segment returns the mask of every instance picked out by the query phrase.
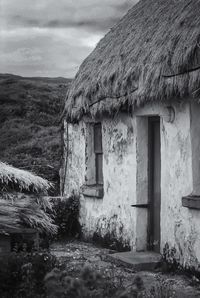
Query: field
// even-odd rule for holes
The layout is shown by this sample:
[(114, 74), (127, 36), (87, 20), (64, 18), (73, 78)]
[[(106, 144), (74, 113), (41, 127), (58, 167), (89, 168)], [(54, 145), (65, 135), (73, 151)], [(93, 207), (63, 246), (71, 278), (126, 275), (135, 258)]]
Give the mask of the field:
[(65, 96), (71, 80), (63, 78), (26, 78), (18, 76), (0, 74), (0, 160), (6, 162), (22, 169), (30, 170), (43, 177), (55, 183), (55, 189), (54, 194), (58, 193), (60, 160), (62, 151), (61, 144), (60, 118), (64, 105)]

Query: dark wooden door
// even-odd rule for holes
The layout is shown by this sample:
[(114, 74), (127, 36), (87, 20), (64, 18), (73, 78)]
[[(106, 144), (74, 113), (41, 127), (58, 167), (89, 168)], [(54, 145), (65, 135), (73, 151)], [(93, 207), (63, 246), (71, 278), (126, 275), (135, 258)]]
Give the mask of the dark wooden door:
[(160, 137), (160, 117), (150, 117), (149, 120), (149, 232), (148, 230), (149, 238), (149, 249), (156, 252), (160, 252), (160, 216), (161, 194), (161, 160)]

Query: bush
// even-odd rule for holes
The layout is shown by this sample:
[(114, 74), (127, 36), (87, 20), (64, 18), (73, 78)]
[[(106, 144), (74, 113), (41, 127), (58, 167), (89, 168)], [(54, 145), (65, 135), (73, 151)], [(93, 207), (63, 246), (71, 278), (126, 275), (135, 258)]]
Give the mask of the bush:
[(67, 237), (75, 237), (80, 236), (81, 230), (80, 224), (79, 223), (79, 219), (80, 201), (79, 196), (75, 195), (70, 196), (72, 197), (66, 198), (58, 198), (53, 201), (54, 207), (53, 206), (54, 217), (54, 221), (55, 223), (58, 227), (58, 232), (57, 236), (59, 239)]
[(101, 275), (89, 267), (85, 266), (80, 274), (77, 278), (69, 276), (66, 270), (63, 271), (58, 269), (54, 269), (46, 275), (45, 280), (45, 284), (47, 291), (47, 298), (52, 298), (56, 297), (63, 298), (128, 298), (175, 298), (176, 295), (171, 286), (162, 282), (158, 283), (149, 289), (150, 290), (145, 289), (143, 280), (138, 275), (134, 278), (132, 283), (128, 287), (124, 285), (121, 281), (120, 284), (116, 284), (113, 279), (109, 279), (109, 276), (102, 274)]
[(30, 298), (45, 297), (44, 276), (50, 271), (58, 264), (55, 257), (48, 253), (40, 253), (39, 252), (30, 254), (26, 253), (13, 253), (5, 257), (0, 260), (0, 298), (8, 298), (13, 297), (17, 298), (28, 297)]
[(53, 298), (109, 298), (161, 298), (175, 298), (176, 296), (171, 285), (167, 284), (162, 281), (156, 283), (153, 287), (149, 285), (149, 289), (145, 289), (143, 281), (139, 276), (133, 277), (133, 282), (127, 286), (125, 279), (116, 279), (115, 268), (111, 274), (106, 271), (101, 271), (101, 274), (88, 266), (85, 266), (79, 274), (79, 275), (75, 277), (69, 276), (69, 272), (67, 266), (64, 271), (57, 262), (56, 258), (48, 253), (18, 254), (13, 253), (0, 261), (0, 297), (3, 298), (46, 298), (44, 297)]
[(179, 296), (175, 289), (175, 285), (174, 280), (166, 279), (159, 275), (150, 282), (145, 276), (145, 284), (139, 273), (139, 274), (132, 273), (132, 281), (128, 278), (126, 274), (119, 273), (117, 266), (115, 265), (107, 269), (107, 267), (103, 268), (98, 268), (98, 266), (91, 264), (92, 268), (87, 263), (82, 270), (80, 266), (77, 271), (76, 262), (71, 269), (66, 263), (65, 270), (54, 269), (46, 275), (44, 282), (47, 290), (47, 297), (51, 298), (55, 297), (68, 298), (107, 298), (169, 298), (175, 298)]
[(101, 279), (100, 275), (91, 270), (89, 267), (85, 267), (81, 273), (80, 278), (73, 278), (69, 276), (66, 270), (62, 271), (55, 269), (46, 275), (45, 280), (45, 284), (47, 291), (47, 297), (51, 298), (58, 297), (62, 298), (66, 297), (73, 298), (83, 298), (96, 297), (98, 286), (100, 285)]

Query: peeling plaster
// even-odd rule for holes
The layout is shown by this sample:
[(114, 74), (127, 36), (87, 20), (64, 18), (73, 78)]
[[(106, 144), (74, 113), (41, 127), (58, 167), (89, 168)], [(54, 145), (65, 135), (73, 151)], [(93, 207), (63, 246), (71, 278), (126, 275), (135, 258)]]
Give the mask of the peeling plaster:
[[(137, 240), (142, 235), (138, 235), (139, 231), (136, 227), (137, 221), (137, 215), (136, 210), (130, 206), (137, 202), (137, 187), (140, 187), (140, 179), (137, 178), (137, 168), (138, 164), (136, 147), (137, 141), (136, 116), (139, 117), (137, 112), (132, 117), (124, 114), (120, 114), (113, 119), (106, 118), (102, 118), (103, 154), (104, 199), (89, 198), (81, 196), (81, 206), (80, 221), (83, 227), (83, 234), (90, 239), (96, 231), (103, 237), (108, 233), (115, 236), (117, 240), (129, 245), (132, 250), (136, 250)], [(200, 261), (200, 211), (195, 211), (182, 207), (182, 197), (189, 194), (193, 191), (192, 163), (192, 157), (190, 127), (191, 119), (189, 102), (184, 104), (174, 104), (176, 115), (175, 119), (173, 123), (168, 123), (161, 117), (161, 253), (167, 242), (171, 248), (176, 248), (176, 257), (180, 264), (189, 266), (198, 265)], [(70, 152), (65, 189), (65, 193), (68, 194), (73, 190), (80, 192), (81, 186), (85, 183), (86, 143), (86, 138), (85, 134), (86, 126), (82, 120), (78, 125), (71, 125), (70, 130)], [(139, 109), (139, 114), (143, 117), (149, 115), (149, 111), (158, 115), (163, 115), (163, 105), (154, 103), (150, 107)]]

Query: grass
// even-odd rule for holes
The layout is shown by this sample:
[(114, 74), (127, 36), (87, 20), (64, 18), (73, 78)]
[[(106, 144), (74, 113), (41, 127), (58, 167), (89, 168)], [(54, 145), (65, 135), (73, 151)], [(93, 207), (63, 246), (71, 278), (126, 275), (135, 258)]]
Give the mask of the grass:
[(64, 105), (64, 99), (70, 83), (70, 79), (58, 78), (53, 79), (49, 78), (24, 78), (19, 76), (9, 75), (0, 75), (0, 154), (1, 160), (21, 169), (30, 170), (56, 184), (54, 194), (57, 194), (59, 187), (59, 172), (61, 152), (60, 127), (59, 118), (62, 112)]

